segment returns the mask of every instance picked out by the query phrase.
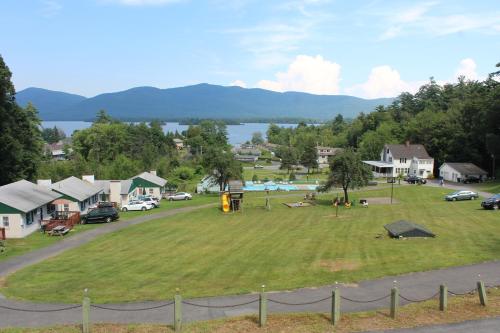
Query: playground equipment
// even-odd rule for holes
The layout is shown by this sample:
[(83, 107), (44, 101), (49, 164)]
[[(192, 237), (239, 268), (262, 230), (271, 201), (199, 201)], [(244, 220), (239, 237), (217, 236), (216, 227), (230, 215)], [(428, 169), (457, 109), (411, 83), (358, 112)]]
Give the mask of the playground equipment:
[(241, 211), (242, 207), (244, 191), (243, 188), (243, 182), (239, 180), (229, 181), (228, 187), (228, 191), (223, 192), (221, 195), (222, 210), (226, 213), (230, 211), (230, 210), (234, 212), (237, 211)]

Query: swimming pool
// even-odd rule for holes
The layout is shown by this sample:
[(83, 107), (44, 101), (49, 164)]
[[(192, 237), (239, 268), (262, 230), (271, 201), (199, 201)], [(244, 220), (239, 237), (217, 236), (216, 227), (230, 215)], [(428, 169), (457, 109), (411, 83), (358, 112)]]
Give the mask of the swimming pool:
[(262, 184), (253, 183), (252, 181), (246, 181), (243, 189), (246, 191), (267, 191), (265, 190), (274, 191), (287, 191), (306, 190), (315, 191), (319, 185), (297, 184), (277, 184), (273, 182), (269, 182)]

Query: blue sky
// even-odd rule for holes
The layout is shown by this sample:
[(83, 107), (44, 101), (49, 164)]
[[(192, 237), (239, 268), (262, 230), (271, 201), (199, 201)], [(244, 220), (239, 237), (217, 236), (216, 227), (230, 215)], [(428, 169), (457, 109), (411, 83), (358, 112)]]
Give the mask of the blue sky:
[(13, 80), (17, 90), (32, 86), (93, 96), (100, 93), (124, 90), (135, 86), (176, 87), (204, 82), (223, 85), (238, 85), (284, 91), (292, 90), (323, 94), (349, 94), (368, 98), (394, 96), (403, 91), (414, 91), (432, 75), (441, 83), (454, 81), (460, 73), (471, 79), (483, 79), (500, 60), (500, 1), (365, 1), (297, 0), (274, 1), (236, 0), (1, 0), (0, 5), (0, 52), (13, 73)]

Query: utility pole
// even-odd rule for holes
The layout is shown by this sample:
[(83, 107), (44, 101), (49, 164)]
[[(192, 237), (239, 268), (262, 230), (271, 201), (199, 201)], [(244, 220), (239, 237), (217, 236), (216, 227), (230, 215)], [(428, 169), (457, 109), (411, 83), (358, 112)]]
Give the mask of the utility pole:
[(391, 206), (393, 202), (393, 197), (394, 187), (395, 177), (392, 177), (391, 186)]

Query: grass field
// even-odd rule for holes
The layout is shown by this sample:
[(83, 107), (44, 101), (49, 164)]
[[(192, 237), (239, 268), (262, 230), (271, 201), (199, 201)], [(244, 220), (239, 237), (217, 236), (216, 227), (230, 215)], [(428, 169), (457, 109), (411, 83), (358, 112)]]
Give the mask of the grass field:
[[(337, 333), (358, 332), (364, 332), (368, 330), (386, 330), (452, 323), (500, 316), (500, 289), (490, 289), (488, 296), (489, 302), (487, 308), (479, 305), (477, 294), (449, 298), (447, 311), (438, 311), (438, 299), (417, 303), (400, 307), (396, 320), (389, 317), (389, 310), (382, 310), (367, 312), (342, 314), (339, 324), (333, 329), (330, 320), (330, 314), (321, 313), (275, 314), (270, 314), (265, 327), (258, 327), (258, 317), (255, 315), (185, 324), (182, 331), (186, 333), (232, 333), (236, 332), (255, 333), (280, 333), (284, 332), (299, 333), (318, 333), (333, 332)], [(169, 333), (174, 331), (173, 326), (148, 324), (93, 324), (91, 332), (98, 333)], [(45, 328), (14, 328), (0, 329), (0, 333), (82, 333), (81, 325), (68, 325)]]
[[(83, 288), (89, 288), (94, 302), (100, 303), (171, 298), (176, 288), (180, 288), (184, 297), (245, 293), (255, 291), (264, 283), (271, 291), (329, 284), (335, 281), (348, 282), (414, 271), (421, 271), (500, 258), (500, 226), (498, 212), (481, 210), (478, 201), (456, 202), (445, 202), (442, 197), (450, 191), (442, 188), (421, 186), (402, 186), (395, 189), (395, 198), (401, 203), (392, 205), (372, 205), (366, 209), (358, 205), (350, 209), (341, 208), (339, 219), (330, 204), (331, 194), (318, 201), (318, 206), (290, 209), (280, 203), (301, 200), (301, 196), (287, 197), (272, 196), (272, 211), (265, 211), (263, 193), (247, 194), (242, 213), (223, 215), (217, 208), (210, 208), (149, 222), (103, 236), (88, 244), (13, 274), (5, 282), (0, 292), (11, 297), (41, 301), (80, 302)], [(399, 219), (408, 219), (426, 226), (439, 236), (434, 239), (395, 240), (377, 235), (386, 235), (383, 225)], [(353, 193), (353, 199), (390, 196), (390, 188)]]
[[(8, 239), (5, 241), (6, 251), (0, 254), (0, 261), (6, 260), (15, 256), (21, 255), (31, 251), (51, 245), (66, 238), (87, 230), (104, 225), (104, 223), (94, 223), (96, 224), (76, 225), (66, 237), (54, 237), (38, 232), (32, 234), (25, 238), (19, 239)], [(163, 199), (159, 208), (150, 210), (145, 212), (139, 211), (120, 212), (120, 220), (112, 223), (118, 223), (139, 216), (152, 214), (181, 207), (201, 205), (214, 202), (218, 202), (218, 195), (195, 195), (193, 200), (185, 201), (180, 201), (170, 202)]]
[(479, 184), (475, 184), (471, 186), (475, 188), (477, 188), (476, 189), (492, 193), (500, 193), (500, 181), (489, 181)]

